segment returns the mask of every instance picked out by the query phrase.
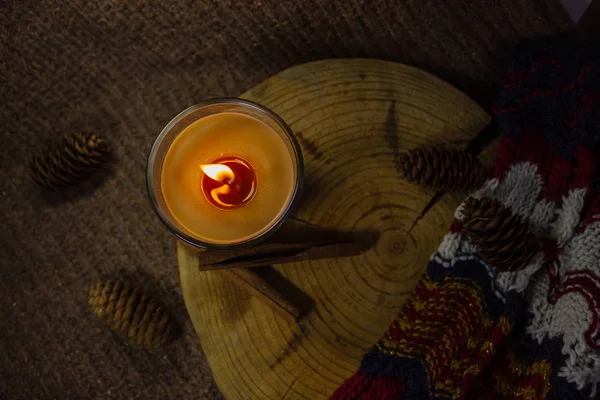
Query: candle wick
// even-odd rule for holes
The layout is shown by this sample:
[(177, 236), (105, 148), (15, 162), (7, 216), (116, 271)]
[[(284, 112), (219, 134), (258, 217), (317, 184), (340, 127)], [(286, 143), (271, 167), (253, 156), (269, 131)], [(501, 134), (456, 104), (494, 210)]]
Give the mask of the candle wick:
[(225, 178), (224, 180), (223, 178), (223, 183), (229, 186), (232, 186), (234, 182), (234, 179), (232, 178)]

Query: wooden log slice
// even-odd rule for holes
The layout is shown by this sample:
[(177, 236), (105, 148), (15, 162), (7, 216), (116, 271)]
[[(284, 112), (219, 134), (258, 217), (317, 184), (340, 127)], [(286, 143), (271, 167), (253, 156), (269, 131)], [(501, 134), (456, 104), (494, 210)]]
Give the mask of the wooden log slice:
[(445, 196), (418, 221), (419, 216), (434, 194), (407, 183), (402, 177), (399, 166), (399, 154), (424, 143), (464, 147), (490, 121), (487, 113), (460, 91), (428, 73), (402, 64), (374, 60), (350, 59), (319, 61), (294, 67), (273, 76), (241, 96), (269, 107), (287, 122), (298, 137), (305, 159), (305, 181), (303, 194), (295, 216), (309, 222), (350, 232), (375, 232), (380, 237), (373, 248), (355, 257), (307, 261), (276, 266), (278, 271), (315, 301), (313, 310), (298, 323), (291, 324), (236, 285), (227, 270), (199, 271), (196, 253), (179, 244), (178, 254), (182, 286), (187, 308), (218, 385), (225, 397), (230, 400), (267, 399), (325, 399), (358, 368), (361, 358), (382, 335), (423, 273), (430, 256), (447, 230), (460, 196)]

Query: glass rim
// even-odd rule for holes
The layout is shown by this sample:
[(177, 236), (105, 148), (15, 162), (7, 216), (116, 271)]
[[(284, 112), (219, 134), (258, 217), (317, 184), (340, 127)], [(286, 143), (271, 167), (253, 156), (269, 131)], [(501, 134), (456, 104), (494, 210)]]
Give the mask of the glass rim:
[[(146, 181), (148, 194), (154, 211), (165, 226), (178, 238), (188, 244), (204, 250), (230, 250), (255, 244), (267, 238), (280, 228), (287, 218), (293, 206), (301, 187), (304, 173), (303, 158), (300, 146), (292, 130), (282, 118), (270, 109), (253, 101), (232, 97), (222, 97), (209, 99), (193, 105), (182, 111), (167, 123), (156, 138), (152, 146), (148, 157), (146, 169)], [(280, 126), (291, 144), (295, 157), (296, 177), (292, 195), (282, 214), (278, 218), (278, 220), (257, 236), (235, 243), (214, 243), (206, 242), (188, 235), (171, 222), (158, 203), (152, 182), (154, 177), (153, 170), (160, 145), (166, 136), (175, 125), (193, 112), (205, 107), (219, 104), (231, 104), (244, 106), (264, 114)]]

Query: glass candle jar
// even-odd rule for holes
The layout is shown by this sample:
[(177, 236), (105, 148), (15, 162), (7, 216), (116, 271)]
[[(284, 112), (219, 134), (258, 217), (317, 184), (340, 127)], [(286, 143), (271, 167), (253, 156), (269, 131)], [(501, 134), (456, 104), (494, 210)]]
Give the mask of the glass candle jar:
[(300, 148), (291, 130), (281, 118), (267, 108), (250, 101), (233, 98), (211, 99), (186, 109), (169, 122), (158, 136), (150, 152), (147, 171), (147, 182), (150, 199), (159, 218), (180, 239), (199, 248), (217, 250), (257, 243), (275, 231), (285, 220), (299, 192), (303, 175), (303, 161)]

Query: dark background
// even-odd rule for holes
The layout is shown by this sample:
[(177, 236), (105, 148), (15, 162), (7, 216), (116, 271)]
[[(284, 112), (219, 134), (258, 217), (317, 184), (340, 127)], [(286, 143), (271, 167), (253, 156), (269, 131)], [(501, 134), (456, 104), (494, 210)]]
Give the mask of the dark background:
[[(445, 79), (488, 107), (504, 49), (522, 39), (559, 32), (573, 27), (558, 0), (353, 0), (155, 1), (22, 0), (0, 2), (0, 216), (0, 397), (10, 399), (32, 398), (215, 399), (220, 397), (197, 339), (189, 322), (181, 295), (174, 240), (152, 212), (145, 190), (145, 163), (151, 144), (163, 126), (179, 111), (205, 98), (237, 95), (276, 73), (296, 64), (324, 58), (371, 57), (413, 64)], [(87, 306), (87, 285), (104, 276), (129, 277), (165, 299), (184, 328), (181, 339), (154, 354), (125, 345), (102, 326)], [(35, 187), (28, 176), (28, 160), (44, 143), (74, 130), (93, 131), (107, 138), (113, 144), (115, 160), (107, 171), (81, 187), (59, 195), (47, 195)]]

